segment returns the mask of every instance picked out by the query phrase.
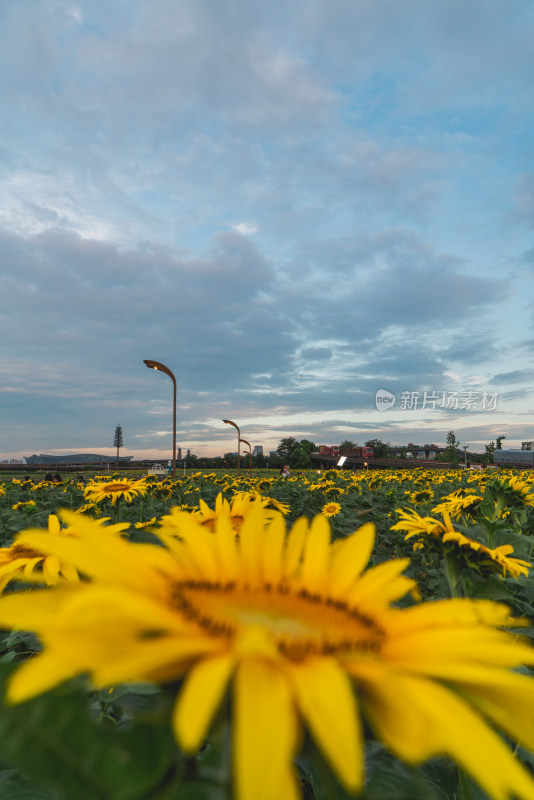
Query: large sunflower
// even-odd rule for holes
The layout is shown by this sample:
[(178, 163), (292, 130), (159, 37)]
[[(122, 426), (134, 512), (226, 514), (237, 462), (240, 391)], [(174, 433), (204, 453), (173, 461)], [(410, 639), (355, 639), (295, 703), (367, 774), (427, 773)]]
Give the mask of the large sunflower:
[(80, 513), (74, 514), (68, 511), (59, 512), (63, 520), (69, 524), (65, 527), (61, 527), (60, 519), (55, 514), (50, 514), (48, 520), (48, 530), (38, 529), (29, 529), (16, 535), (14, 543), (10, 547), (0, 548), (0, 593), (12, 581), (45, 583), (50, 586), (64, 582), (77, 583), (79, 579), (78, 572), (70, 560), (58, 556), (41, 547), (39, 542), (45, 542), (51, 537), (83, 537), (100, 536), (104, 533), (117, 535), (129, 527), (129, 523), (112, 525), (104, 525), (108, 518), (98, 521), (85, 518)]
[(191, 517), (178, 538), (169, 539), (168, 549), (105, 537), (86, 540), (48, 536), (47, 551), (69, 560), (92, 580), (76, 586), (42, 590), (38, 603), (34, 594), (20, 593), (0, 599), (0, 625), (37, 632), (45, 650), (19, 668), (9, 684), (8, 697), (13, 703), (27, 699), (78, 673), (88, 673), (99, 687), (137, 679), (167, 683), (184, 678), (172, 719), (177, 740), (186, 751), (194, 753), (203, 743), (227, 687), (232, 686), (235, 795), (239, 800), (295, 800), (299, 794), (291, 762), (298, 748), (300, 727), (306, 726), (343, 785), (356, 792), (363, 782), (362, 713), (391, 752), (412, 765), (436, 755), (449, 755), (496, 800), (533, 800), (534, 782), (489, 722), (534, 750), (534, 683), (530, 677), (511, 671), (515, 666), (534, 663), (534, 650), (498, 627), (511, 623), (508, 607), (488, 601), (446, 600), (400, 609), (390, 605), (414, 587), (414, 582), (401, 575), (407, 560), (388, 561), (363, 573), (374, 543), (374, 527), (367, 523), (350, 537), (330, 544), (330, 524), (322, 517), (297, 520), (288, 535), (280, 514), (266, 524), (260, 507), (247, 516), (237, 537), (228, 518), (220, 517), (214, 535)]
[(138, 495), (144, 496), (148, 492), (148, 487), (145, 479), (134, 480), (122, 479), (121, 480), (103, 481), (94, 481), (89, 483), (84, 490), (85, 499), (91, 502), (99, 502), (106, 499), (111, 498), (113, 506), (119, 498), (124, 498), (126, 502), (130, 502)]

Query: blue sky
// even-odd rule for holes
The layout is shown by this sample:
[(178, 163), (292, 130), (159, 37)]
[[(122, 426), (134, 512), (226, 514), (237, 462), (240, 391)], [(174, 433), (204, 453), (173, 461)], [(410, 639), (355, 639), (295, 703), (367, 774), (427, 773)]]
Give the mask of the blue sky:
[[(178, 379), (178, 444), (200, 455), (235, 450), (235, 431), (220, 420), (235, 419), (247, 440), (271, 450), (287, 434), (325, 444), (378, 438), (395, 443), (444, 443), (449, 429), (474, 452), (501, 434), (510, 447), (533, 438), (534, 105), (533, 72), (534, 8), (530, 0), (302, 0), (113, 0), (6, 0), (1, 4), (0, 253), (1, 264), (0, 459), (43, 453), (111, 452), (115, 425), (123, 426), (124, 454), (166, 458), (171, 451), (172, 385), (167, 377), (145, 369), (143, 358), (164, 362)], [(383, 389), (396, 399), (384, 410), (377, 409), (376, 392)]]

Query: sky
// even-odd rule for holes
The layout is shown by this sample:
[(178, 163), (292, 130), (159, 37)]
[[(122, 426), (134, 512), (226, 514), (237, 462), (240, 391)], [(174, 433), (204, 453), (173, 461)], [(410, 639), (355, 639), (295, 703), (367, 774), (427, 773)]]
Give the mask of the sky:
[(509, 448), (534, 439), (534, 241), (534, 92), (533, 75), (534, 5), (528, 0), (179, 0), (0, 0), (0, 419), (0, 459), (85, 452), (112, 454), (115, 426), (123, 427), (123, 456), (169, 459), (172, 449), (172, 384), (168, 376), (145, 368), (144, 358), (160, 361), (175, 373), (178, 386), (177, 443), (200, 457), (237, 450), (236, 430), (221, 421), (230, 418), (240, 426), (242, 437), (268, 451), (289, 435), (323, 444), (370, 440), (444, 444), (449, 430), (474, 453), (501, 434)]

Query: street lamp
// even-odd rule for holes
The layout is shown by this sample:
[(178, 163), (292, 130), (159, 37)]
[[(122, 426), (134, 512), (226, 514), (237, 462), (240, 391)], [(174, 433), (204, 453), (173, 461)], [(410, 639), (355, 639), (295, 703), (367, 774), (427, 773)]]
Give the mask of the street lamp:
[(241, 443), (240, 434), (240, 430), (237, 424), (231, 420), (223, 419), (223, 423), (231, 425), (237, 429), (238, 435), (238, 450), (237, 473), (238, 478), (240, 474), (240, 441)]
[(469, 447), (469, 445), (465, 445), (463, 446), (464, 452), (464, 465), (466, 469), (467, 467), (467, 450)]
[(241, 438), (240, 441), (247, 445), (248, 445), (249, 449), (248, 456), (249, 454), (249, 477), (252, 477), (252, 452), (250, 443), (246, 440)]
[(168, 375), (171, 379), (173, 383), (173, 447), (172, 470), (172, 475), (174, 479), (176, 475), (176, 416), (177, 394), (177, 389), (175, 376), (169, 368), (159, 362), (151, 360), (143, 360), (146, 366), (151, 369), (158, 370)]

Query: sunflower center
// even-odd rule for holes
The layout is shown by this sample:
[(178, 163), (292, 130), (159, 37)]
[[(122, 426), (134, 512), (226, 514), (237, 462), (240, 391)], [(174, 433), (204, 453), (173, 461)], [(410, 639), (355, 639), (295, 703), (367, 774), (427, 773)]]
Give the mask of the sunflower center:
[(126, 490), (132, 488), (130, 484), (117, 482), (113, 483), (105, 484), (105, 492), (118, 492)]
[(36, 551), (25, 546), (25, 545), (16, 543), (11, 546), (11, 553), (12, 557), (17, 558), (43, 558), (43, 553)]
[(204, 583), (191, 583), (177, 585), (174, 602), (189, 619), (196, 622), (211, 635), (231, 638), (251, 627), (261, 627), (268, 633), (280, 651), (296, 661), (313, 654), (358, 651), (377, 651), (383, 638), (383, 632), (373, 619), (349, 607), (343, 602), (302, 592), (294, 593), (284, 587), (267, 586), (254, 590), (236, 586)]

